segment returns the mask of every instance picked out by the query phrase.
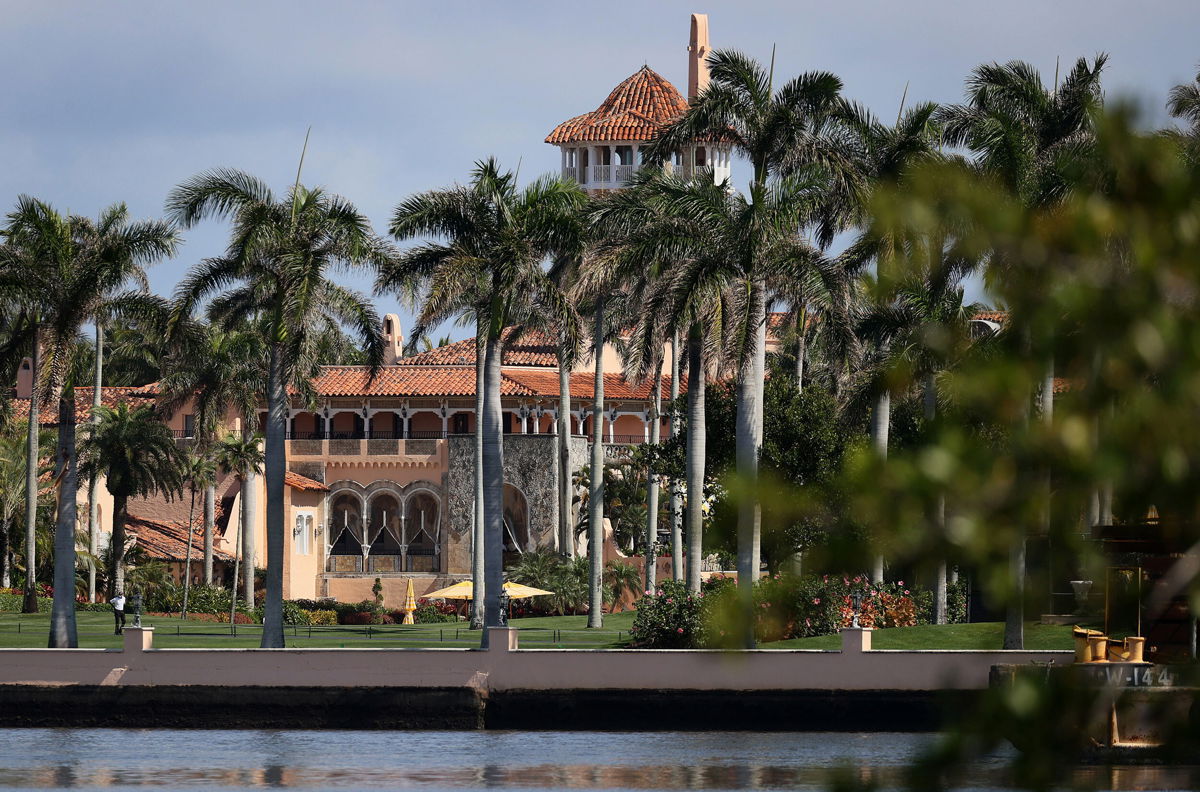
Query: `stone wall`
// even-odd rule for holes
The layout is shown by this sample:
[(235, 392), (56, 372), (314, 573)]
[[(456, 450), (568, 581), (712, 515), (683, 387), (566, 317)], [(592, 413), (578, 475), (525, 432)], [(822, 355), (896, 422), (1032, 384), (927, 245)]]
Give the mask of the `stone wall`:
[[(527, 501), (531, 536), (539, 546), (554, 546), (556, 541), (558, 497), (557, 435), (505, 435), (504, 440), (504, 480), (524, 493)], [(474, 496), (474, 436), (450, 436), (449, 441), (449, 461), (446, 481), (450, 529), (454, 538), (463, 540), (463, 546), (468, 549)], [(570, 456), (572, 472), (587, 464), (587, 441), (583, 438), (572, 437), (570, 441)]]

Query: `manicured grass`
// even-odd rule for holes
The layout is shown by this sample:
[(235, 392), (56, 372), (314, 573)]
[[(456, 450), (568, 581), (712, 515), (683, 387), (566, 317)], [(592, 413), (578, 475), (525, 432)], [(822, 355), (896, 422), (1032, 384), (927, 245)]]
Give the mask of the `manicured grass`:
[[(287, 628), (287, 645), (299, 648), (473, 648), (479, 646), (479, 634), (462, 622), (445, 624), (314, 627)], [(512, 625), (520, 629), (522, 648), (613, 648), (628, 644), (634, 611), (605, 615), (602, 630), (588, 630), (586, 616), (514, 618)], [(883, 629), (872, 634), (873, 649), (998, 649), (1002, 647), (1003, 623), (988, 623)], [(153, 617), (145, 617), (142, 623), (155, 627), (155, 648), (257, 648), (260, 638), (259, 625), (238, 625), (234, 636), (227, 624)], [(46, 645), (50, 615), (0, 613), (0, 648), (40, 648)], [(85, 612), (76, 614), (81, 648), (119, 648), (122, 640), (113, 633), (112, 614)], [(1026, 623), (1026, 649), (1072, 649), (1071, 627)], [(765, 649), (836, 649), (840, 647), (839, 634), (762, 644)]]
[[(480, 632), (469, 630), (464, 622), (439, 624), (317, 627), (286, 628), (287, 646), (302, 648), (472, 648), (479, 646)], [(514, 619), (512, 624), (522, 630), (521, 645), (527, 648), (604, 648), (624, 645), (628, 640), (634, 612), (605, 614), (603, 629), (587, 630), (587, 616), (548, 617)], [(143, 625), (155, 627), (155, 648), (255, 648), (260, 644), (260, 627), (256, 625), (237, 625), (235, 636), (227, 624), (144, 616)], [(0, 613), (0, 648), (45, 648), (48, 632), (49, 614)], [(81, 612), (76, 614), (79, 645), (83, 648), (120, 648), (122, 639), (114, 634), (112, 613)]]
[[(924, 625), (912, 627), (883, 629), (875, 631), (872, 636), (872, 649), (1002, 649), (1004, 625), (1001, 621), (948, 625)], [(1033, 650), (1070, 650), (1074, 646), (1070, 626), (1050, 625), (1030, 622), (1025, 624), (1025, 648)], [(763, 644), (763, 648), (800, 649), (839, 649), (841, 641), (840, 635), (828, 635), (809, 638), (795, 639)]]

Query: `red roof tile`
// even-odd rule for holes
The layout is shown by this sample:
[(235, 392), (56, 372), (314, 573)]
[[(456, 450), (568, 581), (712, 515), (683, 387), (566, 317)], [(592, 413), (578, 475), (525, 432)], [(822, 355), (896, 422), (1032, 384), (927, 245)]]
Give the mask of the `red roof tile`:
[[(383, 367), (369, 384), (369, 366), (325, 366), (312, 383), (320, 396), (373, 396), (378, 397), (475, 396), (475, 366), (423, 366), (397, 365)], [(501, 396), (529, 396), (536, 395), (510, 378), (506, 372), (502, 374)]]
[(673, 85), (647, 66), (643, 66), (640, 70), (617, 86), (596, 110), (561, 123), (548, 135), (545, 142), (553, 144), (594, 141), (642, 141), (651, 139), (661, 126), (678, 118), (687, 108), (687, 102)]
[(973, 320), (978, 320), (989, 321), (999, 323), (1005, 323), (1008, 319), (1008, 312), (996, 310), (986, 310), (976, 312), (972, 317)]
[[(160, 560), (185, 561), (188, 543), (188, 532), (184, 524), (147, 519), (130, 514), (127, 520), (127, 530), (134, 538), (137, 546), (146, 552), (149, 557)], [(193, 560), (203, 560), (203, 535), (200, 529), (201, 522), (196, 520), (191, 536)], [(214, 547), (214, 559), (233, 562), (233, 556)]]
[[(558, 372), (550, 372), (508, 369), (504, 371), (504, 376), (518, 382), (538, 396), (557, 399), (560, 393)], [(649, 400), (651, 385), (649, 380), (635, 387), (629, 383), (621, 373), (605, 373), (604, 378), (606, 399), (628, 399)], [(588, 400), (594, 398), (594, 374), (587, 372), (575, 372), (571, 375), (570, 386), (572, 400)], [(661, 378), (662, 399), (668, 399), (670, 390), (670, 376)], [(686, 387), (686, 380), (681, 377), (681, 389)]]
[[(557, 365), (556, 349), (550, 336), (540, 331), (526, 330), (514, 343), (508, 343), (512, 333), (512, 328), (506, 328), (501, 338), (505, 342), (501, 364), (513, 366), (542, 366), (553, 367)], [(476, 358), (476, 342), (473, 337), (398, 360), (397, 365), (474, 365)]]
[[(152, 395), (143, 390), (145, 386), (135, 387), (106, 386), (102, 388), (101, 399), (102, 406), (115, 407), (120, 403), (129, 402), (138, 406), (145, 405), (153, 405)], [(80, 424), (90, 420), (90, 411), (92, 407), (94, 387), (79, 387), (75, 389), (76, 422)], [(57, 425), (59, 405), (56, 401), (47, 403), (44, 399), (39, 406), (39, 423), (43, 425)], [(13, 399), (13, 419), (20, 421), (27, 421), (30, 402), (28, 398)]]
[(291, 488), (303, 491), (329, 491), (329, 488), (320, 482), (306, 477), (289, 470), (285, 474), (285, 484)]

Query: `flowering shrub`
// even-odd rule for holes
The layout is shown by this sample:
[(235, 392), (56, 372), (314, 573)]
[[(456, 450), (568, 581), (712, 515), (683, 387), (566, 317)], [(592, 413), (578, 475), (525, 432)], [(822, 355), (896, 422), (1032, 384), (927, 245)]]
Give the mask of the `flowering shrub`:
[(635, 647), (660, 649), (675, 648), (697, 648), (706, 645), (706, 634), (704, 614), (704, 594), (691, 594), (684, 583), (676, 581), (665, 581), (652, 593), (648, 593), (639, 601), (634, 623), (631, 629), (632, 643)]
[[(866, 575), (831, 575), (800, 577), (777, 575), (761, 579), (754, 587), (755, 636), (761, 642), (831, 634), (854, 623), (857, 602), (858, 623), (866, 628), (904, 627), (932, 621), (932, 593), (898, 581), (874, 585)], [(653, 648), (733, 647), (740, 639), (741, 614), (735, 580), (715, 578), (705, 582), (702, 595), (689, 597), (682, 583), (665, 583), (659, 591), (640, 600), (633, 630), (635, 646)], [(953, 591), (965, 591), (965, 583), (951, 588), (951, 619), (965, 620), (965, 592), (955, 601)]]
[(307, 624), (313, 626), (328, 626), (337, 625), (337, 611), (329, 609), (317, 609), (315, 610), (305, 610), (308, 619)]
[(453, 605), (446, 603), (440, 604), (421, 599), (413, 615), (416, 623), (433, 623), (454, 622), (458, 620), (457, 613)]

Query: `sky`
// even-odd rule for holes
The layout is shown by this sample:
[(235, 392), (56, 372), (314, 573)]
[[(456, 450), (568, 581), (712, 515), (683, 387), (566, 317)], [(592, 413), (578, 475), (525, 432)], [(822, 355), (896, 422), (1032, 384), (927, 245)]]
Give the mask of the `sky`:
[[(597, 107), (615, 85), (646, 63), (685, 92), (690, 12), (708, 13), (712, 47), (738, 49), (765, 62), (776, 49), (776, 74), (785, 79), (808, 70), (830, 70), (843, 78), (846, 94), (887, 120), (894, 118), (907, 83), (909, 101), (958, 102), (967, 73), (980, 62), (1029, 60), (1052, 82), (1057, 57), (1066, 71), (1076, 58), (1107, 51), (1106, 94), (1136, 100), (1148, 125), (1170, 124), (1163, 107), (1169, 87), (1195, 78), (1200, 60), (1198, 0), (991, 0), (858, 0), (854, 2), (670, 0), (612, 0), (608, 3), (422, 0), (331, 2), (219, 0), (197, 3), (127, 0), (120, 3), (1, 1), (0, 70), (7, 78), (0, 94), (0, 209), (24, 192), (75, 214), (95, 215), (102, 207), (124, 200), (135, 217), (160, 217), (168, 190), (191, 175), (217, 166), (244, 169), (283, 193), (292, 182), (307, 127), (313, 127), (302, 180), (348, 197), (383, 232), (394, 206), (410, 194), (465, 181), (474, 162), (492, 154), (526, 180), (559, 168), (558, 150), (542, 141), (555, 124)], [(228, 227), (213, 220), (188, 231), (178, 256), (151, 269), (151, 289), (168, 295), (189, 266), (224, 249)], [(399, 312), (406, 328), (412, 314), (391, 295), (373, 297), (380, 313)], [(348, 272), (342, 281), (369, 294), (371, 278)], [(461, 328), (443, 328), (456, 339), (467, 334)], [(747, 175), (735, 162), (734, 185)]]

